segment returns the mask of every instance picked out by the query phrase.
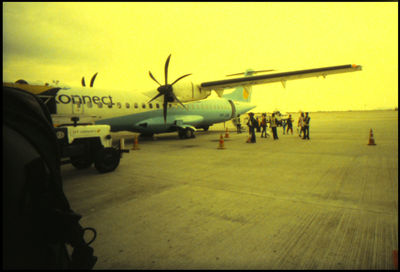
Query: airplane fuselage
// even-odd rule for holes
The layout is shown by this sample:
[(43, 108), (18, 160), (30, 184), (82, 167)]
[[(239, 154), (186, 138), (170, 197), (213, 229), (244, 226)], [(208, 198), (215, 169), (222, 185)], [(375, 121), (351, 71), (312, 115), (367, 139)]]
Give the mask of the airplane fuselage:
[(224, 122), (229, 120), (235, 117), (239, 114), (243, 114), (255, 107), (255, 105), (245, 102), (234, 101), (223, 98), (210, 98), (203, 100), (192, 102), (183, 103), (187, 109), (176, 103), (170, 103), (168, 106), (168, 115), (165, 123), (163, 117), (162, 101), (155, 100), (148, 104), (149, 99), (147, 96), (137, 93), (120, 92), (95, 89), (82, 88), (81, 90), (59, 90), (55, 96), (56, 110), (56, 115), (77, 116), (81, 117), (90, 116), (94, 118), (96, 124), (109, 124), (112, 131), (127, 131), (138, 132), (144, 134), (150, 134), (176, 131), (187, 126), (198, 128), (207, 128), (215, 123)]

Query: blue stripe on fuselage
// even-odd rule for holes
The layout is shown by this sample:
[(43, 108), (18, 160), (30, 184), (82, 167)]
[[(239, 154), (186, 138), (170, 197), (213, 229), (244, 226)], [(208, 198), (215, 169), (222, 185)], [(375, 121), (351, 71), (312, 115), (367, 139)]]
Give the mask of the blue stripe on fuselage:
[[(159, 133), (176, 131), (175, 121), (182, 120), (183, 124), (189, 124), (196, 127), (209, 126), (213, 124), (230, 120), (232, 113), (232, 108), (228, 100), (221, 98), (214, 98), (205, 100), (187, 103), (184, 104), (187, 110), (177, 103), (168, 108), (166, 125), (164, 124), (163, 113), (163, 109), (152, 110), (123, 116), (104, 119), (94, 122), (97, 124), (109, 124), (112, 131), (124, 131), (122, 130), (144, 133)], [(256, 106), (245, 102), (234, 102), (236, 109), (236, 115), (245, 113)]]

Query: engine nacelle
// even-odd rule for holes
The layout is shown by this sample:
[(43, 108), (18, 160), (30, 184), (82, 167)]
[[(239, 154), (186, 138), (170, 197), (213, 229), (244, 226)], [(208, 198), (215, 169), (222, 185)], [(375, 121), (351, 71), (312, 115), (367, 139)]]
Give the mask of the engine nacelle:
[(211, 93), (211, 91), (209, 90), (201, 90), (198, 85), (194, 83), (191, 81), (182, 80), (173, 85), (173, 91), (174, 93), (181, 102), (187, 102), (199, 100), (207, 98)]

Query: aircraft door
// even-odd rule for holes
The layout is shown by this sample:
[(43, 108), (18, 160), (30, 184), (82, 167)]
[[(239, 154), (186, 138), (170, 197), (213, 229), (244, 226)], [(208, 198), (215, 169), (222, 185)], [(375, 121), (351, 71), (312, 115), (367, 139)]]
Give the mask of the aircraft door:
[(236, 117), (236, 108), (232, 100), (228, 100), (228, 101), (230, 104), (232, 108), (232, 112), (231, 119)]

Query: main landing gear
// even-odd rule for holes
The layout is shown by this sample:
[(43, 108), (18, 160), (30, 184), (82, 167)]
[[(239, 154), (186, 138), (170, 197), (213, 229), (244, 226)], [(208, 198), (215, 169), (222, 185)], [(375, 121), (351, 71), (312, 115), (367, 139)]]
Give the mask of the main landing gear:
[(188, 128), (184, 129), (179, 129), (178, 132), (179, 138), (182, 139), (195, 138), (194, 131), (192, 129)]

